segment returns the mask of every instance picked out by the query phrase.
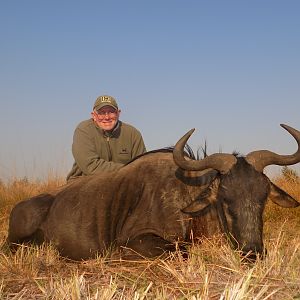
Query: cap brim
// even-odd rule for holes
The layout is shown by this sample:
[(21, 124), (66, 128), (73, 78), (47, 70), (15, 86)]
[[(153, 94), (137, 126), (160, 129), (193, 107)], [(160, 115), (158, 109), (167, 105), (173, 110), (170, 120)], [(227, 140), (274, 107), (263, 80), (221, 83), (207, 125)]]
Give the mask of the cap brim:
[(94, 110), (99, 110), (104, 107), (107, 106), (113, 107), (114, 109), (118, 110), (118, 107), (115, 106), (109, 103), (103, 103), (94, 107)]

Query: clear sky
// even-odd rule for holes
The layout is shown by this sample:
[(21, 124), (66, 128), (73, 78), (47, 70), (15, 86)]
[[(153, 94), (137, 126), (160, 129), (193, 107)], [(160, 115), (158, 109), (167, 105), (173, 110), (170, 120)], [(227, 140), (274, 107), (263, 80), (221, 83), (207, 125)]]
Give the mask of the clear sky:
[(122, 111), (121, 119), (137, 127), (142, 133), (148, 150), (173, 145), (188, 130), (195, 127), (196, 131), (189, 141), (195, 150), (207, 140), (209, 153), (238, 151), (244, 154), (254, 150), (267, 149), (283, 154), (292, 154), (297, 148), (294, 140), (279, 124), (284, 123), (300, 129), (300, 1), (296, 0), (180, 0), (155, 0), (83, 1), (1, 0), (0, 5), (0, 146), (0, 179), (23, 176), (42, 178), (51, 174), (65, 176), (73, 162), (71, 150), (73, 132), (79, 121), (89, 118), (95, 98), (102, 94), (109, 94), (116, 98)]

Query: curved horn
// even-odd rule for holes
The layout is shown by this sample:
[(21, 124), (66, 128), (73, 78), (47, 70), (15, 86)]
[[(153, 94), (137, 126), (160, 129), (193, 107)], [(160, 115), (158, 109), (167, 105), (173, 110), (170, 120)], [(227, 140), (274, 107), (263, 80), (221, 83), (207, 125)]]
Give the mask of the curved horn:
[(186, 160), (184, 156), (184, 147), (187, 141), (195, 129), (192, 129), (188, 132), (177, 142), (173, 151), (173, 158), (175, 163), (181, 168), (185, 170), (195, 171), (199, 171), (211, 168), (217, 170), (221, 173), (227, 173), (237, 161), (235, 156), (231, 154), (216, 153), (206, 157), (203, 159), (198, 161), (192, 160)]
[(250, 152), (246, 157), (247, 162), (251, 164), (257, 171), (262, 172), (265, 167), (269, 165), (282, 165), (280, 166), (288, 165), (292, 165), (297, 163), (300, 162), (300, 132), (297, 130), (289, 126), (284, 124), (280, 124), (281, 128), (282, 127), (290, 133), (295, 139), (298, 145), (298, 149), (294, 154), (290, 155), (280, 155), (270, 151), (266, 150), (261, 150)]

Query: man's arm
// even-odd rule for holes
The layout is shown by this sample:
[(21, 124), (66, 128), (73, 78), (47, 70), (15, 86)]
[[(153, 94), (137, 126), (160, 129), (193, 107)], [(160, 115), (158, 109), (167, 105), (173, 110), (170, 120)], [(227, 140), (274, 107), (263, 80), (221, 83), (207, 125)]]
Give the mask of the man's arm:
[(120, 169), (124, 164), (107, 161), (102, 158), (100, 158), (96, 151), (96, 148), (92, 137), (89, 136), (83, 129), (77, 128), (74, 133), (73, 139), (72, 152), (75, 160), (77, 164), (81, 170), (85, 175), (89, 175), (106, 171), (114, 171)]
[(142, 154), (146, 152), (146, 149), (142, 136), (139, 131), (137, 131), (134, 136), (133, 139), (132, 156), (132, 158), (136, 158), (135, 157)]

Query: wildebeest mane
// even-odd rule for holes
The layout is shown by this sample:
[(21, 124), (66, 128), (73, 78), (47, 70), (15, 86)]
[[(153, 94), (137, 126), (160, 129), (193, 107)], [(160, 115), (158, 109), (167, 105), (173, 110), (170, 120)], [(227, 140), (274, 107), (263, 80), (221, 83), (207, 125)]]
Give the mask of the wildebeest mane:
[[(166, 147), (152, 150), (146, 152), (142, 154), (137, 156), (130, 161), (125, 165), (127, 165), (138, 159), (139, 159), (147, 155), (155, 153), (172, 153), (174, 149), (175, 146), (168, 146), (170, 147)], [(201, 159), (199, 154), (200, 150), (198, 148), (196, 156), (192, 148), (187, 144), (185, 146), (184, 152), (187, 157), (193, 160), (197, 160)], [(202, 147), (203, 155), (205, 157), (206, 155), (206, 151), (205, 153)], [(206, 145), (205, 147), (205, 152), (206, 150)]]

